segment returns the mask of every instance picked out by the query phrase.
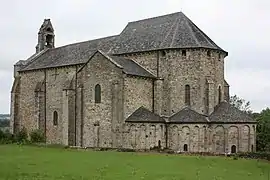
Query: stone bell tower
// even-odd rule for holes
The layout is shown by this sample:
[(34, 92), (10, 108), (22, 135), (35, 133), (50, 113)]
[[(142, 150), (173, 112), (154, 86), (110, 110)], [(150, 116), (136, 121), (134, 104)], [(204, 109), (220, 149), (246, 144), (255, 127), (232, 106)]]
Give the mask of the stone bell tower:
[(54, 48), (55, 40), (54, 30), (52, 25), (50, 19), (45, 19), (41, 27), (40, 28), (38, 35), (38, 43), (36, 47), (36, 53), (38, 53), (43, 50), (46, 49), (50, 48)]

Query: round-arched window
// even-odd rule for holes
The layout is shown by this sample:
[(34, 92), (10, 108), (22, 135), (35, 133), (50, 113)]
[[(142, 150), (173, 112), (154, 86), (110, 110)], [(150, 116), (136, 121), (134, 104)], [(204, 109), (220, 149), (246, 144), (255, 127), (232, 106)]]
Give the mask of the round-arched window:
[(53, 125), (56, 126), (58, 125), (58, 115), (57, 111), (54, 111), (53, 116)]

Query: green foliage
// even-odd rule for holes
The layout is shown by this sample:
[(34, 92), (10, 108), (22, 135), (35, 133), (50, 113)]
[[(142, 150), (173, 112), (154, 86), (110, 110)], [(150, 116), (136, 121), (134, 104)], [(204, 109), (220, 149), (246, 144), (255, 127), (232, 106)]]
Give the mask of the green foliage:
[(0, 144), (6, 144), (13, 143), (15, 141), (14, 138), (14, 137), (8, 130), (4, 132), (5, 131), (0, 130)]
[(269, 108), (265, 108), (267, 109), (262, 110), (260, 114), (258, 115), (256, 119), (258, 123), (257, 126), (257, 150), (259, 151), (263, 151), (270, 152), (270, 110)]
[(270, 152), (248, 152), (244, 153), (237, 153), (237, 157), (242, 158), (258, 159), (266, 160), (270, 161)]
[(230, 101), (229, 103), (233, 106), (242, 111), (245, 112), (250, 115), (252, 114), (252, 111), (250, 106), (250, 104), (251, 106), (250, 101), (247, 101), (241, 98), (236, 95), (230, 97)]
[(9, 120), (4, 120), (0, 121), (0, 127), (8, 127), (9, 125)]
[(27, 130), (24, 126), (19, 132), (15, 134), (15, 138), (16, 142), (20, 143), (24, 143), (28, 142), (28, 135)]
[(30, 134), (30, 138), (32, 143), (41, 143), (45, 142), (45, 138), (44, 133), (40, 130), (39, 129), (32, 131)]

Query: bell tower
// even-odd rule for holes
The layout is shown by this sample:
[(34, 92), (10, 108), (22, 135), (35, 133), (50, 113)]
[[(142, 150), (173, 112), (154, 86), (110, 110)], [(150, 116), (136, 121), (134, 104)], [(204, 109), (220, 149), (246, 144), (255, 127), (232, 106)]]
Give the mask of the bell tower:
[(50, 19), (45, 19), (39, 30), (38, 37), (38, 43), (36, 47), (36, 53), (38, 53), (43, 50), (46, 49), (50, 48), (54, 48), (55, 40), (54, 30), (52, 25)]

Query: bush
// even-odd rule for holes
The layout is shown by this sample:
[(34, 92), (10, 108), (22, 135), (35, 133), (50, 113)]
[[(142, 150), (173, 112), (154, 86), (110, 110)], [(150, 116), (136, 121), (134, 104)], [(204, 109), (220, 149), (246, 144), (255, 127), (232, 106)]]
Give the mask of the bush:
[(244, 158), (257, 159), (267, 160), (270, 161), (270, 152), (248, 152), (246, 153), (239, 153), (236, 155), (240, 158)]
[(25, 127), (23, 127), (15, 136), (16, 142), (21, 143), (26, 143), (28, 140), (28, 136), (27, 131)]
[(7, 129), (4, 133), (1, 129), (0, 132), (0, 144), (7, 144), (15, 142), (13, 134), (11, 134)]
[(45, 142), (45, 138), (44, 133), (40, 130), (39, 129), (32, 131), (30, 134), (30, 138), (32, 143), (40, 143)]

